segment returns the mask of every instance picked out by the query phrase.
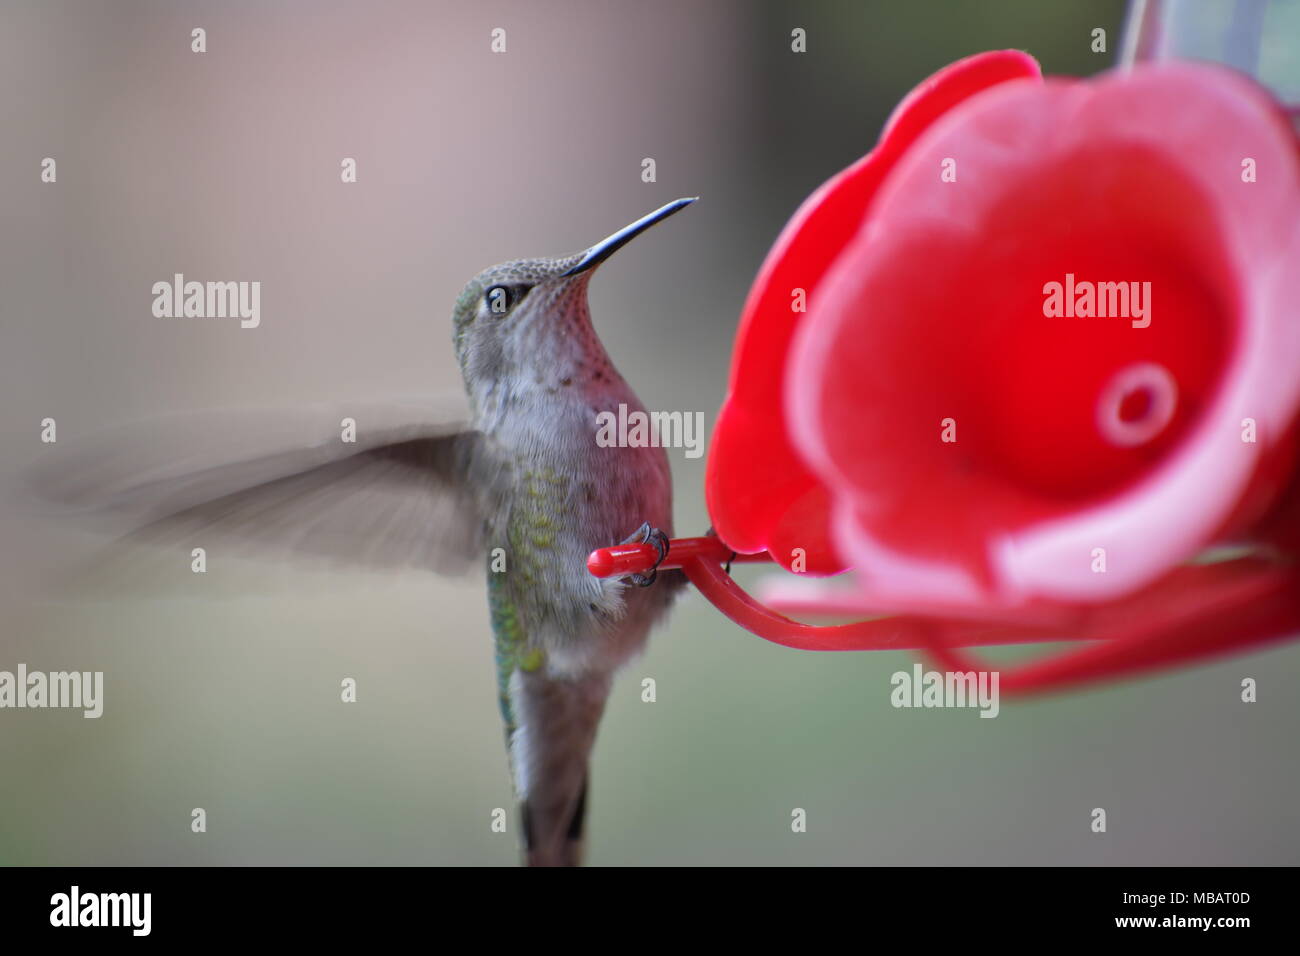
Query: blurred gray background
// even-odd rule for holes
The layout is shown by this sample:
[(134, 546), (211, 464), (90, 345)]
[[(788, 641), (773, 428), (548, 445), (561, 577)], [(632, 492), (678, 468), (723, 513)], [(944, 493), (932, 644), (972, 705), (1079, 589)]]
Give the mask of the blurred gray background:
[[(893, 104), (934, 69), (977, 50), (1015, 46), (1035, 54), (1048, 72), (1081, 75), (1109, 67), (1120, 48), (1121, 2), (487, 3), (4, 2), (0, 20), (0, 317), (0, 435), (5, 485), (44, 454), (38, 422), (55, 417), (61, 447), (110, 425), (173, 410), (336, 402), (460, 388), (449, 344), (451, 302), (468, 276), (504, 258), (572, 252), (682, 194), (703, 200), (610, 260), (592, 286), (593, 315), (609, 351), (648, 407), (704, 411), (710, 428), (724, 390), (737, 314), (757, 266), (786, 218), (815, 186), (869, 149)], [(514, 864), (516, 835), (490, 832), (493, 807), (513, 808), (501, 740), (483, 582), (327, 571), (210, 557), (207, 575), (190, 575), (188, 551), (105, 592), (59, 570), (99, 555), (103, 540), (31, 510), (14, 492), (0, 502), (0, 668), (105, 670), (105, 716), (87, 721), (77, 711), (0, 711), (0, 862), (7, 864)], [(996, 721), (969, 712), (891, 709), (888, 675), (911, 664), (911, 655), (790, 652), (745, 633), (692, 595), (616, 685), (595, 755), (588, 857), (593, 864), (1232, 864), (1300, 862), (1300, 777), (1295, 756), (1300, 650), (1292, 645), (1150, 680), (1005, 706)], [(234, 320), (154, 319), (150, 286), (173, 275), (262, 282), (262, 327), (243, 331)], [(673, 453), (679, 534), (704, 530), (703, 462)], [(1241, 677), (1260, 680), (1260, 703), (1239, 703)], [(1090, 809), (1107, 808), (1109, 833), (1089, 833)], [(339, 703), (342, 678), (357, 678), (359, 703)], [(356, 157), (359, 183), (340, 183), (341, 158)], [(1109, 54), (1089, 51), (1095, 26), (1109, 31)], [(58, 184), (39, 182), (44, 156), (57, 158)], [(807, 29), (808, 53), (790, 53), (791, 28)], [(507, 53), (488, 52), (493, 27), (507, 29)], [(206, 808), (208, 833), (190, 833), (192, 807)], [(808, 810), (808, 833), (791, 833), (791, 808)], [(194, 26), (207, 29), (207, 53), (189, 51)], [(657, 679), (658, 702), (641, 703), (642, 678)], [(658, 182), (640, 181), (642, 158), (656, 158)]]

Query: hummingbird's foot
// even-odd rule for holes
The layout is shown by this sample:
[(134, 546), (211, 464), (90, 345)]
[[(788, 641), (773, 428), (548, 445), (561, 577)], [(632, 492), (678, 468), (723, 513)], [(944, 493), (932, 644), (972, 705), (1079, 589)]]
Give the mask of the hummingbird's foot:
[[(737, 552), (732, 551), (724, 567), (724, 572), (730, 576), (732, 564), (737, 556)], [(705, 537), (717, 537), (716, 532), (711, 524), (705, 533)]]
[(660, 529), (651, 527), (648, 522), (643, 522), (639, 529), (620, 544), (637, 544), (648, 543), (654, 545), (659, 553), (659, 557), (651, 567), (648, 574), (635, 573), (628, 576), (632, 583), (640, 587), (648, 587), (654, 583), (657, 578), (657, 568), (667, 556), (669, 549), (669, 540), (666, 534)]

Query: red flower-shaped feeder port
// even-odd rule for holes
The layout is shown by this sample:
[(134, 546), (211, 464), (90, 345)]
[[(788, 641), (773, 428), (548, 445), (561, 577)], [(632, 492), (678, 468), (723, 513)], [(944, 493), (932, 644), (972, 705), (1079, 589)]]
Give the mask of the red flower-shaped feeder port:
[[(1045, 640), (1087, 640), (1085, 647), (1002, 673), (1003, 690), (1030, 690), (1138, 671), (1300, 632), (1300, 491), (1296, 451), (1300, 430), (1300, 167), (1295, 135), (1283, 111), (1253, 81), (1217, 67), (1177, 63), (1113, 73), (1089, 82), (1042, 79), (1031, 57), (1006, 50), (972, 57), (942, 70), (907, 97), (887, 125), (877, 148), (824, 185), (797, 211), (762, 267), (742, 314), (730, 385), (710, 450), (706, 492), (718, 537), (674, 541), (668, 557), (727, 615), (762, 637), (806, 649), (926, 648), (950, 669), (975, 670), (958, 646)], [(834, 582), (793, 575), (781, 606), (875, 619), (831, 628), (800, 624), (768, 609), (741, 590), (720, 565), (735, 553), (813, 575), (852, 571)], [(650, 566), (658, 553), (647, 545), (601, 550), (588, 563), (595, 574), (627, 574)]]

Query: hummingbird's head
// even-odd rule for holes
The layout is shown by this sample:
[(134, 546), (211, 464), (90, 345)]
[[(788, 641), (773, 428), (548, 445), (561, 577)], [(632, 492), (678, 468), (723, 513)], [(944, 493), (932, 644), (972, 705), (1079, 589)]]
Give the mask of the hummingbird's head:
[(695, 201), (692, 197), (671, 202), (582, 252), (562, 258), (541, 258), (510, 261), (485, 270), (468, 282), (458, 297), (453, 314), (453, 341), (471, 403), (482, 412), (502, 409), (528, 392), (551, 391), (613, 379), (616, 374), (591, 324), (586, 288), (596, 267), (637, 235)]

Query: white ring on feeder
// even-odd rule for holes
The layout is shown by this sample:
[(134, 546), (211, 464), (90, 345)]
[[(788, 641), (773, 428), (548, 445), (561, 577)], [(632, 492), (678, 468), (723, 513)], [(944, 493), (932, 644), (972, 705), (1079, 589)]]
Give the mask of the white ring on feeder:
[[(1171, 421), (1177, 408), (1178, 386), (1172, 375), (1161, 365), (1151, 362), (1139, 362), (1119, 371), (1102, 390), (1097, 406), (1097, 425), (1103, 437), (1112, 444), (1121, 447), (1133, 447), (1147, 443), (1157, 436)], [(1122, 414), (1125, 400), (1144, 392), (1148, 399), (1145, 411), (1138, 419), (1126, 420)]]

